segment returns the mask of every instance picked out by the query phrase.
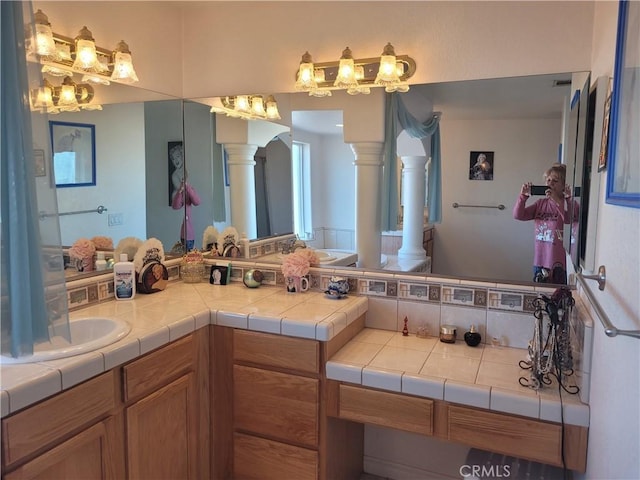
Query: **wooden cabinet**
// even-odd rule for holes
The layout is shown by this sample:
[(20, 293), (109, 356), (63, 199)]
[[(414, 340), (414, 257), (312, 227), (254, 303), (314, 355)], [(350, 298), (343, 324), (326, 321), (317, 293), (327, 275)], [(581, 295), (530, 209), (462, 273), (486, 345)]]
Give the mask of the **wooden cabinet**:
[(571, 425), (563, 425), (529, 418), (456, 405), (448, 405), (448, 430), (447, 439), (482, 449), (557, 466), (563, 466), (563, 457), (567, 468), (582, 472), (586, 471), (586, 457), (588, 428)]
[(209, 432), (208, 329), (203, 329), (120, 367), (107, 372), (2, 420), (2, 472), (5, 479), (108, 479), (207, 478), (209, 474)]
[(147, 479), (166, 478), (193, 479), (197, 478), (197, 463), (196, 446), (194, 434), (196, 429), (196, 414), (193, 400), (194, 394), (193, 373), (189, 373), (130, 406), (126, 409), (129, 477), (135, 479)]
[(317, 478), (319, 467), (317, 451), (242, 433), (234, 433), (234, 479), (270, 480), (299, 479), (310, 479)]
[(250, 432), (310, 448), (317, 448), (319, 431), (319, 380), (295, 375), (239, 365), (234, 365), (234, 425), (236, 430)]
[(124, 474), (122, 424), (118, 409), (118, 375), (112, 371), (101, 375), (2, 420), (2, 467), (5, 478), (63, 478), (98, 479), (121, 478)]
[(433, 400), (406, 395), (367, 389), (346, 385), (339, 385), (339, 418), (364, 423), (375, 424), (387, 427), (428, 435), (433, 435)]
[[(571, 425), (561, 425), (556, 423), (433, 400), (332, 381), (328, 381), (327, 388), (336, 394), (335, 408), (329, 410), (328, 414), (338, 418), (368, 424), (373, 424), (441, 438), (486, 450), (555, 466), (563, 466), (563, 459), (567, 468), (581, 472), (586, 471), (586, 460), (588, 428)], [(355, 441), (349, 447), (356, 448)]]
[[(213, 353), (215, 358), (213, 407), (214, 441), (214, 478), (247, 478), (276, 479), (289, 478), (314, 479), (319, 477), (320, 403), (321, 380), (320, 373), (320, 342), (311, 340), (214, 326)], [(216, 446), (223, 449), (216, 453)]]
[(117, 440), (109, 435), (108, 419), (96, 424), (50, 450), (14, 470), (3, 477), (7, 480), (30, 479), (62, 479), (69, 480), (112, 479), (121, 478), (116, 473), (117, 468), (111, 453), (112, 448)]
[[(209, 433), (208, 403), (208, 382), (203, 377), (208, 373), (208, 347), (203, 352), (200, 346), (208, 344), (208, 333), (204, 331), (182, 338), (123, 367), (123, 395), (125, 400), (127, 455), (129, 478), (136, 479), (176, 478), (191, 479), (208, 477), (208, 448), (199, 448), (200, 442), (208, 443)], [(199, 393), (198, 384), (205, 390)]]
[(361, 439), (363, 430), (361, 424), (329, 418), (326, 414), (328, 404), (334, 404), (336, 396), (326, 391), (325, 362), (364, 327), (364, 314), (327, 342), (216, 326), (211, 329), (212, 415), (213, 435), (211, 452), (212, 464), (211, 479), (320, 479), (357, 478), (362, 471), (363, 452), (343, 447), (353, 439)]

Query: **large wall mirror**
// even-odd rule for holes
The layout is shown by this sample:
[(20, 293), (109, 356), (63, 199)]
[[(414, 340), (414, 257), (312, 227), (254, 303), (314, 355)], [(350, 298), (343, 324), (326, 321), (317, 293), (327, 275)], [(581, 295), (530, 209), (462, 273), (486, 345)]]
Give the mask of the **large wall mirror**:
[[(39, 112), (33, 112), (33, 143), (36, 151), (41, 151), (44, 167), (41, 175), (36, 178), (39, 195), (45, 196), (47, 191), (56, 187), (57, 206), (43, 201), (40, 214), (43, 219), (58, 211), (62, 245), (68, 247), (80, 238), (110, 237), (115, 245), (125, 237), (147, 238), (155, 236), (171, 247), (172, 243), (178, 240), (182, 213), (167, 206), (167, 190), (159, 187), (166, 184), (168, 161), (168, 142), (183, 140), (183, 101), (160, 93), (120, 84), (96, 86), (94, 102), (102, 106), (102, 110), (87, 110), (45, 115)], [(61, 188), (56, 156), (61, 148), (56, 148), (58, 137), (52, 133), (76, 134), (76, 130), (80, 131), (81, 139), (90, 132), (91, 169), (84, 173), (95, 180), (88, 181), (81, 175), (76, 177), (75, 188)], [(70, 267), (68, 277), (78, 274)], [(168, 225), (175, 225), (174, 235)], [(52, 132), (49, 124), (59, 129)]]
[[(441, 127), (443, 164), (443, 222), (435, 226), (435, 242), (432, 273), (452, 277), (469, 277), (494, 281), (529, 282), (533, 255), (533, 225), (512, 220), (511, 209), (523, 180), (542, 183), (542, 175), (547, 167), (567, 153), (567, 104), (572, 96), (571, 71), (557, 74), (412, 86), (413, 98), (425, 99), (425, 107), (443, 112)], [(109, 215), (61, 217), (64, 245), (81, 236), (108, 234), (116, 240), (125, 236), (154, 237), (161, 239), (167, 251), (178, 241), (184, 212), (171, 209), (168, 204), (168, 142), (184, 141), (186, 177), (201, 196), (201, 204), (191, 209), (196, 247), (200, 247), (203, 230), (212, 224), (220, 229), (229, 223), (230, 201), (222, 146), (215, 143), (215, 117), (204, 99), (181, 100), (165, 97), (149, 99), (134, 87), (122, 87), (130, 90), (128, 100), (106, 105), (102, 111), (67, 115), (74, 121), (96, 124), (98, 188), (85, 192), (79, 187), (71, 197), (58, 190), (60, 212), (101, 203), (123, 224), (109, 226)], [(256, 200), (260, 237), (291, 232), (293, 227), (291, 151), (296, 143), (310, 145), (312, 185), (311, 203), (313, 230), (310, 244), (319, 248), (353, 249), (355, 213), (353, 153), (336, 124), (341, 112), (333, 111), (294, 114), (290, 133), (275, 138), (256, 153)], [(469, 180), (470, 151), (493, 151), (494, 180)], [(126, 134), (137, 133), (138, 142), (123, 139), (122, 147), (103, 137), (110, 127), (137, 117), (137, 126), (129, 124)], [(453, 209), (453, 203), (470, 204), (505, 205), (505, 209)], [(113, 182), (100, 194), (102, 175), (112, 176)], [(135, 185), (126, 185), (134, 168), (139, 168)], [(107, 152), (99, 153), (104, 141)]]
[[(562, 161), (568, 165), (567, 181), (572, 184), (579, 200), (581, 173), (574, 175), (574, 169), (582, 172), (585, 150), (585, 124), (588, 108), (584, 101), (588, 96), (589, 72), (562, 72), (556, 74), (420, 85), (411, 87), (411, 110), (419, 114), (420, 105), (443, 113), (441, 124), (443, 167), (443, 222), (435, 226), (435, 242), (432, 272), (447, 276), (525, 282), (530, 282), (533, 253), (533, 225), (529, 222), (515, 222), (510, 212), (524, 180), (542, 185), (544, 172), (553, 162)], [(354, 249), (354, 217), (355, 213), (353, 153), (342, 137), (342, 130), (335, 125), (341, 123), (342, 112), (333, 110), (292, 111), (290, 142), (294, 150), (297, 143), (310, 147), (312, 237), (308, 243), (319, 248)], [(266, 211), (263, 221), (276, 212), (286, 212), (285, 218), (291, 218), (290, 186), (283, 190), (291, 176), (287, 147), (279, 150), (271, 144), (256, 155), (256, 190), (262, 200), (256, 209)], [(470, 155), (479, 150), (493, 153), (493, 178), (487, 181), (470, 180), (469, 175)], [(577, 218), (567, 233), (567, 248), (572, 254), (577, 246)], [(493, 208), (453, 208), (453, 203), (473, 205), (505, 206), (504, 211)], [(274, 191), (286, 193), (286, 198), (270, 201)], [(571, 101), (577, 91), (578, 108), (572, 111)], [(286, 227), (277, 231), (262, 229), (265, 235), (286, 231)], [(271, 186), (269, 181), (278, 178), (280, 186)], [(278, 95), (280, 101), (287, 96), (304, 94)]]

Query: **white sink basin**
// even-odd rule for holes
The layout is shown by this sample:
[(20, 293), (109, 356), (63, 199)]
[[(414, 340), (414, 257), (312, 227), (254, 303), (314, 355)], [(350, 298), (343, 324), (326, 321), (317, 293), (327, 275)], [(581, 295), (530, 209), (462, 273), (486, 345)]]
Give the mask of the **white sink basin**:
[(69, 325), (71, 336), (71, 343), (61, 336), (52, 336), (50, 341), (42, 342), (34, 345), (34, 354), (16, 358), (10, 356), (0, 355), (0, 364), (12, 364), (31, 363), (51, 360), (73, 356), (89, 352), (117, 342), (126, 336), (130, 331), (131, 327), (126, 321), (115, 319), (99, 317), (89, 317), (70, 321)]
[[(327, 262), (331, 261), (336, 259), (336, 257), (326, 252), (318, 250), (314, 250), (314, 252), (318, 257), (320, 263)], [(289, 254), (278, 254), (277, 257), (278, 259), (282, 259), (286, 258)]]

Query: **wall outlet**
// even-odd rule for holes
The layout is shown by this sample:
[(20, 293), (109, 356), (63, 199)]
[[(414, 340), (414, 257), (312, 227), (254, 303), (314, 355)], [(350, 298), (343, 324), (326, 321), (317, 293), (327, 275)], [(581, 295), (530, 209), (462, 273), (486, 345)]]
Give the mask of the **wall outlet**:
[(108, 226), (118, 226), (123, 224), (123, 214), (121, 213), (116, 213), (114, 214), (108, 214)]

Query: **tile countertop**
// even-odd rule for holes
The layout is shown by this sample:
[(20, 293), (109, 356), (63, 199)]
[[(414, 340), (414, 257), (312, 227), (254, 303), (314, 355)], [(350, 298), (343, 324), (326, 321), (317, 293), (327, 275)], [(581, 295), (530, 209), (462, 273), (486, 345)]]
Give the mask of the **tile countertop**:
[(364, 296), (349, 296), (341, 300), (327, 299), (323, 292), (287, 293), (281, 288), (267, 285), (252, 290), (237, 282), (221, 287), (204, 283), (189, 284), (181, 282), (171, 282), (164, 291), (149, 295), (137, 294), (132, 301), (109, 301), (69, 313), (71, 319), (99, 316), (126, 320), (131, 326), (131, 332), (120, 341), (97, 350), (80, 355), (46, 362), (0, 366), (0, 408), (3, 417), (149, 352), (205, 326), (210, 324), (327, 341), (368, 310), (368, 299)]
[(481, 344), (476, 347), (469, 347), (462, 341), (451, 344), (441, 342), (435, 337), (419, 338), (414, 335), (403, 336), (401, 332), (365, 328), (331, 358), (326, 365), (327, 378), (380, 389), (408, 394), (549, 421), (588, 427), (589, 423), (589, 406), (580, 401), (579, 396), (566, 393), (559, 394), (557, 382), (537, 391), (519, 384), (519, 377), (529, 378), (529, 371), (519, 368), (519, 361), (526, 359), (527, 350), (507, 347), (497, 347)]

